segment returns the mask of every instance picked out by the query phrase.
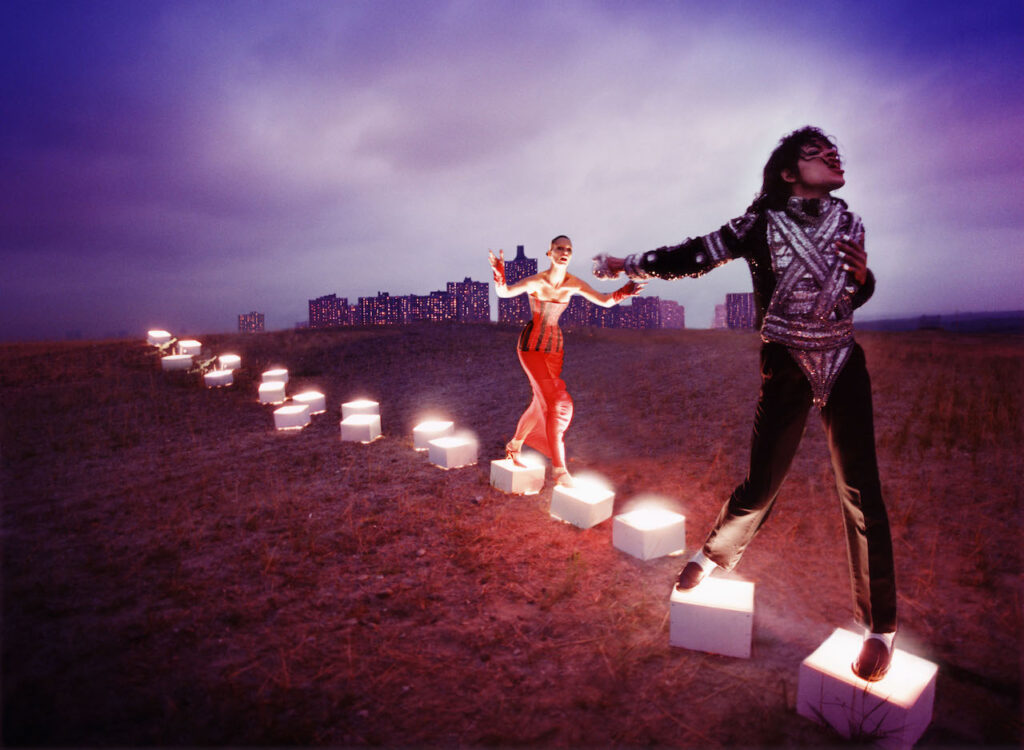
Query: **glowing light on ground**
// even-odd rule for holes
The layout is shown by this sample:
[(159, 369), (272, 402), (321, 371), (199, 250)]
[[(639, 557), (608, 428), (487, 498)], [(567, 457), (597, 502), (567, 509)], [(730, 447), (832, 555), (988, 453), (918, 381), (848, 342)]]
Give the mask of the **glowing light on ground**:
[(198, 356), (201, 354), (202, 346), (201, 342), (194, 340), (185, 340), (177, 342), (178, 354)]
[(751, 649), (754, 602), (754, 584), (746, 581), (713, 577), (709, 577), (693, 589), (682, 591), (673, 588), (670, 600), (670, 645), (700, 651), (742, 658), (749, 658)]
[(324, 394), (313, 390), (300, 393), (291, 398), (295, 403), (304, 404), (308, 406), (312, 415), (324, 413), (326, 410), (326, 399)]
[(193, 363), (193, 356), (186, 354), (178, 354), (165, 356), (161, 358), (161, 366), (164, 371), (183, 370), (187, 370), (191, 368)]
[(470, 435), (453, 435), (434, 439), (428, 442), (428, 455), (430, 462), (444, 469), (453, 469), (475, 464), (478, 456), (478, 444), (476, 438)]
[(355, 442), (368, 443), (381, 437), (381, 423), (379, 414), (353, 414), (340, 421), (342, 440)]
[(603, 479), (593, 476), (575, 476), (573, 487), (555, 486), (552, 492), (550, 514), (555, 518), (585, 529), (595, 526), (611, 517), (614, 503), (614, 492)]
[(218, 357), (219, 368), (223, 370), (233, 370), (241, 368), (241, 356), (234, 354), (223, 354)]
[(285, 383), (277, 381), (262, 382), (258, 388), (258, 392), (259, 402), (265, 404), (277, 404), (282, 403), (286, 400)]
[(846, 738), (871, 739), (882, 748), (909, 748), (920, 738), (932, 719), (937, 668), (935, 664), (895, 647), (889, 672), (878, 682), (867, 682), (854, 675), (851, 666), (861, 648), (863, 637), (844, 629), (836, 629), (830, 637), (802, 663), (800, 668), (797, 701), (797, 713), (811, 720), (831, 726)]
[(204, 383), (207, 387), (212, 388), (230, 386), (233, 384), (233, 374), (231, 370), (212, 370), (204, 373)]
[(345, 419), (351, 416), (364, 414), (369, 415), (380, 414), (378, 402), (366, 399), (359, 399), (352, 401), (343, 403), (341, 406), (342, 418)]
[(413, 430), (414, 450), (421, 451), (428, 451), (430, 441), (441, 437), (450, 436), (454, 430), (454, 423), (450, 421), (440, 420), (427, 420), (416, 425)]
[(287, 369), (283, 368), (275, 368), (262, 372), (262, 383), (279, 382), (283, 384), (287, 384), (289, 380), (289, 374)]
[(308, 405), (304, 404), (290, 404), (279, 408), (274, 411), (274, 422), (276, 430), (296, 430), (301, 429), (310, 423), (310, 409)]
[[(539, 493), (545, 483), (545, 467), (543, 463), (530, 465), (532, 463), (525, 460), (521, 462), (528, 463), (526, 467), (516, 466), (511, 459), (491, 460), (490, 477), (490, 485), (501, 491), (512, 494), (521, 494), (530, 495)], [(526, 454), (521, 454), (524, 458)]]
[(685, 517), (665, 507), (654, 504), (643, 504), (613, 518), (613, 546), (643, 560), (648, 560), (682, 551), (685, 547)]
[(162, 330), (150, 330), (147, 334), (147, 343), (154, 346), (161, 346), (170, 342), (173, 337), (169, 332)]

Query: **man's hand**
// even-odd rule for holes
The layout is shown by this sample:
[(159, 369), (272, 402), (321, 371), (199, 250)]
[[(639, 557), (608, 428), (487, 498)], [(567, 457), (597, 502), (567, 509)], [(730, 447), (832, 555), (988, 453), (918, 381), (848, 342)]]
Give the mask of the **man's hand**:
[(601, 254), (593, 257), (593, 273), (595, 277), (603, 279), (612, 279), (616, 278), (624, 271), (625, 265), (624, 259), (611, 256), (605, 254)]
[(835, 243), (845, 270), (849, 271), (857, 282), (862, 285), (866, 282), (868, 270), (867, 261), (867, 254), (862, 243), (848, 238), (842, 238)]

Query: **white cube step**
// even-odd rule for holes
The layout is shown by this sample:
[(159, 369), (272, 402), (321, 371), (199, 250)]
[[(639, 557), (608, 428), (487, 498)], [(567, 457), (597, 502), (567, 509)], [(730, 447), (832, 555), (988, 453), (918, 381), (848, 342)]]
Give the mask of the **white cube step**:
[(218, 357), (219, 368), (223, 370), (232, 370), (239, 369), (241, 365), (241, 358), (239, 355), (231, 354), (223, 354)]
[(553, 490), (549, 513), (555, 518), (585, 529), (595, 526), (611, 517), (614, 504), (614, 491), (601, 484), (576, 478), (574, 488), (556, 485)]
[(201, 342), (194, 340), (185, 340), (177, 342), (178, 354), (198, 356), (201, 354), (202, 346)]
[(545, 478), (545, 469), (544, 465), (521, 467), (514, 464), (511, 459), (491, 460), (490, 485), (503, 492), (514, 494), (524, 494), (529, 495), (536, 494), (543, 489)]
[(685, 517), (666, 508), (658, 507), (640, 507), (626, 513), (620, 514), (613, 519), (613, 546), (641, 560), (649, 560), (685, 550)]
[(168, 343), (173, 337), (169, 332), (162, 330), (150, 330), (147, 334), (147, 343), (154, 346), (161, 346)]
[(178, 354), (161, 357), (161, 366), (164, 371), (183, 370), (187, 370), (191, 368), (193, 363), (193, 356), (186, 354)]
[(283, 368), (275, 368), (263, 372), (261, 379), (262, 383), (279, 382), (283, 384), (287, 384), (289, 380), (289, 374), (287, 369)]
[(670, 645), (694, 650), (749, 659), (751, 651), (754, 598), (754, 583), (746, 581), (713, 577), (708, 577), (694, 588), (686, 591), (680, 591), (674, 588), (670, 600)]
[(477, 463), (478, 446), (474, 438), (467, 436), (447, 436), (431, 440), (428, 444), (428, 455), (430, 462), (444, 469), (453, 469)]
[(231, 370), (212, 370), (204, 373), (204, 383), (207, 387), (211, 388), (229, 386), (233, 384), (233, 374)]
[(381, 428), (380, 415), (374, 414), (354, 414), (340, 421), (341, 440), (367, 443), (371, 442), (381, 436)]
[(364, 399), (343, 403), (341, 407), (342, 420), (354, 415), (380, 415), (378, 402)]
[(452, 421), (435, 420), (422, 422), (413, 428), (414, 450), (421, 451), (427, 451), (429, 448), (429, 442), (434, 439), (451, 435), (454, 430), (454, 425)]
[(799, 715), (832, 727), (844, 737), (871, 741), (884, 749), (910, 748), (922, 735), (932, 719), (937, 669), (936, 664), (896, 648), (893, 653), (890, 670), (881, 680), (874, 682), (864, 681), (853, 673), (851, 665), (859, 653), (863, 637), (843, 629), (836, 629), (830, 637), (800, 665), (796, 708)]
[(277, 430), (301, 429), (310, 423), (310, 409), (308, 405), (304, 404), (290, 404), (274, 410), (274, 423)]
[(326, 412), (326, 399), (324, 394), (317, 391), (306, 391), (293, 396), (292, 399), (295, 403), (308, 405), (310, 410), (310, 414), (318, 414)]
[(261, 383), (258, 388), (259, 403), (274, 404), (283, 403), (286, 399), (285, 390), (286, 388), (285, 383), (273, 381)]

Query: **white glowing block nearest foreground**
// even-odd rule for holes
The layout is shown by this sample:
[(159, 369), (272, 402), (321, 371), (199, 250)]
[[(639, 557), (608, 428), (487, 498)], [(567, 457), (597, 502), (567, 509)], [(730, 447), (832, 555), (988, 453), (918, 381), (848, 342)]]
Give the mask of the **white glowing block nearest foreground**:
[(161, 366), (164, 371), (181, 370), (187, 370), (191, 368), (193, 363), (193, 355), (183, 354), (165, 356), (161, 358)]
[(289, 380), (289, 374), (287, 369), (281, 368), (267, 370), (262, 373), (262, 383), (279, 382), (285, 384), (287, 384)]
[(414, 445), (414, 450), (421, 451), (427, 451), (431, 440), (451, 435), (454, 430), (454, 425), (452, 421), (435, 420), (422, 422), (414, 427), (413, 431)]
[(557, 485), (553, 488), (550, 510), (550, 514), (555, 518), (585, 529), (595, 526), (611, 517), (614, 503), (614, 491), (597, 483), (592, 483), (577, 479), (573, 488)]
[(182, 355), (191, 355), (198, 356), (201, 354), (202, 346), (201, 342), (194, 340), (184, 340), (177, 343), (178, 353)]
[(430, 462), (444, 469), (452, 469), (475, 464), (478, 456), (478, 445), (475, 439), (471, 437), (446, 436), (429, 441), (428, 446), (428, 455)]
[(681, 551), (685, 548), (685, 517), (666, 508), (651, 507), (641, 508), (616, 516), (613, 520), (613, 546), (641, 560), (649, 560)]
[(708, 577), (694, 588), (686, 591), (680, 591), (674, 588), (670, 600), (670, 645), (705, 652), (749, 659), (751, 651), (754, 599), (754, 583), (746, 581), (712, 577)]
[(310, 414), (320, 414), (326, 411), (326, 400), (325, 395), (317, 391), (307, 391), (291, 397), (294, 403), (309, 405)]
[(218, 357), (218, 363), (221, 370), (233, 370), (241, 368), (241, 358), (239, 355), (231, 354), (223, 354)]
[(817, 722), (829, 725), (846, 738), (867, 739), (884, 748), (910, 748), (921, 736), (932, 720), (937, 665), (899, 649), (894, 649), (890, 670), (880, 681), (866, 682), (853, 673), (851, 665), (859, 653), (863, 638), (847, 630), (836, 629), (830, 637), (800, 665), (796, 713)]
[(147, 334), (147, 343), (154, 346), (161, 346), (166, 344), (172, 340), (172, 334), (163, 330), (150, 330)]
[(274, 411), (274, 420), (275, 428), (279, 430), (300, 429), (306, 426), (310, 423), (310, 409), (308, 405), (304, 404), (293, 404), (280, 407)]
[(380, 415), (379, 403), (371, 400), (355, 400), (357, 401), (346, 402), (341, 405), (342, 420), (355, 415)]
[(212, 370), (204, 373), (204, 383), (207, 387), (211, 388), (229, 386), (233, 384), (233, 374), (231, 370)]
[(286, 398), (285, 391), (286, 387), (284, 382), (264, 382), (259, 385), (258, 390), (259, 402), (265, 404), (275, 404), (284, 402)]
[(514, 494), (537, 494), (543, 488), (545, 479), (545, 469), (544, 465), (520, 467), (514, 464), (511, 459), (491, 460), (490, 485), (503, 492)]
[(342, 440), (356, 442), (369, 443), (381, 436), (381, 428), (380, 415), (370, 414), (354, 414), (342, 420), (340, 424)]

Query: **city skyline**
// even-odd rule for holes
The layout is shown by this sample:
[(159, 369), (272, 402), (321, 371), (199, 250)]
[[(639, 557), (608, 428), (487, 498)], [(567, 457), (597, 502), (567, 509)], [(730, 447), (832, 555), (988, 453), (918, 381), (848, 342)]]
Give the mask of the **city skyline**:
[[(0, 258), (0, 341), (132, 333), (154, 326), (211, 333), (231, 331), (238, 311), (256, 308), (277, 329), (306, 316), (301, 301), (332, 291), (351, 300), (373, 288), (405, 295), (467, 276), (489, 278), (486, 250), (522, 246), (540, 261), (552, 235), (572, 236), (576, 253), (570, 271), (605, 292), (620, 284), (591, 278), (590, 256), (644, 251), (709, 232), (743, 212), (760, 185), (760, 169), (781, 135), (808, 123), (837, 137), (849, 184), (836, 193), (863, 217), (877, 290), (857, 320), (1020, 309), (1024, 274), (1024, 155), (1020, 52), (1024, 45), (1024, 6), (1014, 0), (975, 3), (865, 0), (818, 4), (745, 0), (615, 3), (598, 0), (407, 3), (400, 0), (322, 2), (165, 0), (74, 3), (39, 0), (10, 0), (0, 15), (0, 81), (7, 106), (0, 122)], [(685, 304), (690, 328), (708, 328), (725, 293), (750, 291), (749, 271), (742, 262), (728, 264), (701, 279), (651, 283), (645, 293)]]

